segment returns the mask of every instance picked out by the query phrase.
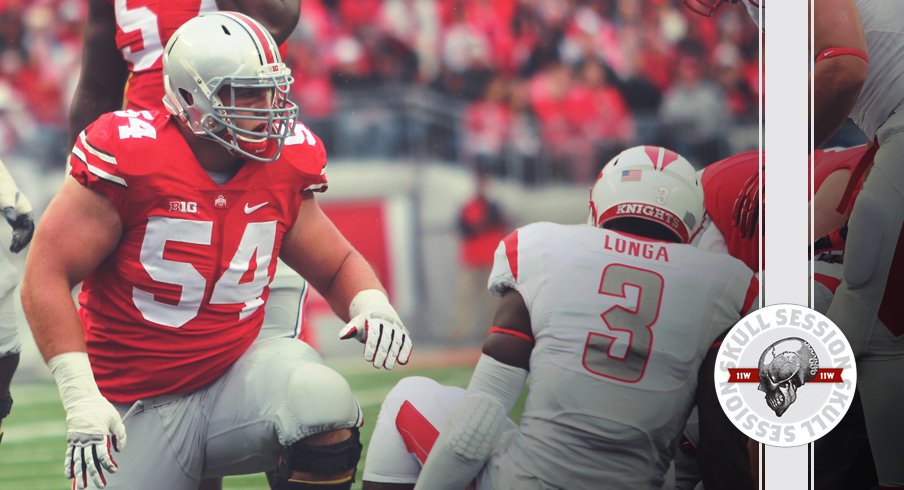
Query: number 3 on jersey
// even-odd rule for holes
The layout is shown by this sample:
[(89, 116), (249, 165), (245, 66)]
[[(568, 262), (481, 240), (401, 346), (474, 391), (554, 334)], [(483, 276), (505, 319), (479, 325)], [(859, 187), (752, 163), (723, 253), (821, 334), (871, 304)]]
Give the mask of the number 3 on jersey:
[(630, 286), (636, 290), (636, 305), (632, 311), (616, 304), (600, 315), (609, 332), (589, 332), (587, 338), (583, 354), (583, 364), (585, 369), (594, 374), (624, 382), (635, 383), (642, 379), (652, 348), (653, 337), (652, 328), (658, 318), (664, 285), (662, 276), (655, 272), (619, 264), (611, 264), (604, 269), (598, 294), (624, 299), (628, 298), (626, 287)]
[[(192, 264), (163, 258), (167, 242), (180, 242), (201, 245), (211, 245), (213, 222), (160, 217), (149, 218), (140, 254), (140, 261), (147, 272), (154, 281), (180, 286), (182, 291), (176, 304), (158, 301), (153, 292), (143, 290), (137, 287), (133, 288), (133, 302), (146, 320), (178, 329), (197, 316), (204, 297), (207, 281)], [(246, 318), (264, 303), (261, 296), (270, 279), (268, 274), (276, 232), (276, 221), (248, 224), (229, 266), (215, 283), (209, 302), (211, 304), (245, 304), (240, 313), (240, 318)], [(252, 261), (256, 262), (251, 280), (242, 282), (244, 275), (252, 266)]]

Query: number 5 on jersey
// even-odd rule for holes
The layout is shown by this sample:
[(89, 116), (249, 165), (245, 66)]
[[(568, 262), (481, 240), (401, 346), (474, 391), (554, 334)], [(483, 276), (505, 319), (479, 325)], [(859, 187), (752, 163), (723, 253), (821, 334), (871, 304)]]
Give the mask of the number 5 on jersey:
[[(137, 287), (133, 288), (133, 303), (148, 321), (175, 328), (180, 328), (197, 316), (203, 301), (207, 280), (192, 264), (163, 258), (167, 242), (180, 242), (199, 245), (210, 245), (213, 231), (213, 222), (154, 216), (149, 219), (140, 253), (140, 260), (145, 270), (154, 281), (182, 287), (177, 304), (158, 301), (154, 293)], [(215, 284), (208, 304), (245, 304), (238, 315), (244, 319), (263, 304), (262, 294), (269, 281), (268, 271), (276, 236), (276, 221), (247, 223), (238, 247), (227, 268)], [(251, 280), (242, 282), (252, 263), (252, 259), (256, 262)]]

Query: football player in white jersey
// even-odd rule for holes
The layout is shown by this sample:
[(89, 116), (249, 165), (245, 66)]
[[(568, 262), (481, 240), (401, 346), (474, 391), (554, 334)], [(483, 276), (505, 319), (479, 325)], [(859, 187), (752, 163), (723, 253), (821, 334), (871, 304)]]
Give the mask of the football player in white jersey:
[[(468, 389), (445, 387), (425, 378), (404, 378), (386, 397), (371, 440), (363, 477), (365, 490), (410, 488), (461, 489), (475, 481), (477, 489), (602, 488), (662, 488), (683, 425), (696, 401), (701, 410), (701, 470), (710, 488), (755, 488), (747, 458), (746, 438), (733, 427), (718, 405), (712, 376), (716, 349), (723, 333), (751, 308), (759, 287), (753, 273), (737, 259), (687, 245), (700, 226), (703, 214), (703, 190), (688, 160), (661, 147), (641, 146), (623, 151), (605, 166), (590, 193), (590, 214), (587, 225), (531, 224), (515, 231), (500, 243), (487, 287), (502, 299)], [(506, 418), (524, 389), (530, 372), (529, 393), (520, 426)]]
[[(816, 145), (820, 144), (834, 131), (835, 127), (821, 128), (820, 114), (830, 113), (833, 106), (844, 106), (852, 99), (850, 117), (870, 140), (875, 152), (871, 168), (866, 160), (855, 170), (840, 209), (850, 206), (854, 187), (868, 167), (869, 171), (851, 211), (846, 240), (842, 281), (835, 293), (827, 314), (844, 332), (858, 358), (858, 390), (862, 399), (865, 419), (880, 486), (884, 488), (904, 488), (904, 450), (900, 445), (904, 424), (893, 396), (904, 387), (904, 319), (897, 315), (887, 315), (889, 291), (897, 290), (902, 279), (895, 261), (896, 250), (902, 247), (900, 233), (904, 219), (904, 67), (899, 58), (904, 48), (904, 9), (898, 0), (825, 0), (815, 2), (814, 48), (817, 54), (814, 75)], [(863, 86), (855, 91), (839, 91), (835, 84), (837, 80), (859, 81)], [(830, 63), (838, 64), (829, 76), (819, 77)]]
[[(0, 442), (3, 436), (2, 421), (10, 412), (13, 401), (9, 388), (12, 377), (18, 365), (21, 343), (18, 334), (14, 306), (15, 297), (14, 290), (18, 282), (17, 271), (4, 254), (0, 253)], [(13, 230), (10, 246), (10, 252), (17, 253), (24, 249), (30, 241), (34, 230), (33, 212), (30, 202), (19, 190), (15, 182), (3, 163), (0, 160), (0, 210)]]

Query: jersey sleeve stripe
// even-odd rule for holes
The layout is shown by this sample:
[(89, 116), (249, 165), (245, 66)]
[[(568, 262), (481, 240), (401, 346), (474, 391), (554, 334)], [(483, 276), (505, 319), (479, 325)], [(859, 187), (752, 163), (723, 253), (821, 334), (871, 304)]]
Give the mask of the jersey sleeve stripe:
[(326, 191), (328, 187), (328, 183), (321, 183), (317, 184), (313, 184), (304, 188), (303, 191), (322, 192)]
[(114, 165), (118, 165), (117, 164), (116, 158), (112, 155), (96, 148), (89, 143), (86, 136), (84, 131), (80, 134), (79, 138), (82, 145), (88, 153), (107, 163)]
[(518, 281), (518, 231), (516, 230), (503, 239), (506, 250), (506, 255), (511, 273), (515, 281)]
[(119, 176), (113, 175), (108, 172), (89, 163), (85, 155), (77, 145), (72, 150), (72, 154), (84, 164), (89, 172), (99, 178), (107, 181), (127, 188), (128, 186), (125, 180)]
[(105, 171), (90, 164), (86, 163), (87, 169), (94, 175), (102, 179), (122, 186), (127, 188), (128, 186), (125, 180), (120, 177), (111, 174)]
[(534, 338), (528, 334), (524, 332), (508, 328), (496, 326), (490, 326), (488, 333), (493, 334), (497, 333), (500, 334), (510, 335), (515, 337), (529, 342), (532, 344), (534, 343)]

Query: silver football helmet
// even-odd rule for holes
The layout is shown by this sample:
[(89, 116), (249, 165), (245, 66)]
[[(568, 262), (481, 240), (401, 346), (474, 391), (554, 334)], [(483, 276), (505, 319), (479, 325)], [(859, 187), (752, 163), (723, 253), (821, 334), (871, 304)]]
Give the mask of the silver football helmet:
[[(290, 69), (282, 62), (276, 42), (262, 25), (244, 14), (223, 11), (202, 14), (186, 22), (172, 36), (164, 49), (163, 66), (165, 95), (163, 101), (169, 112), (185, 121), (196, 135), (213, 139), (234, 153), (256, 161), (271, 162), (279, 157), (286, 137), (293, 133), (298, 107), (288, 99), (288, 92), (293, 80)], [(265, 91), (266, 97), (261, 97), (261, 102), (245, 106), (236, 105), (248, 94), (258, 90)]]

